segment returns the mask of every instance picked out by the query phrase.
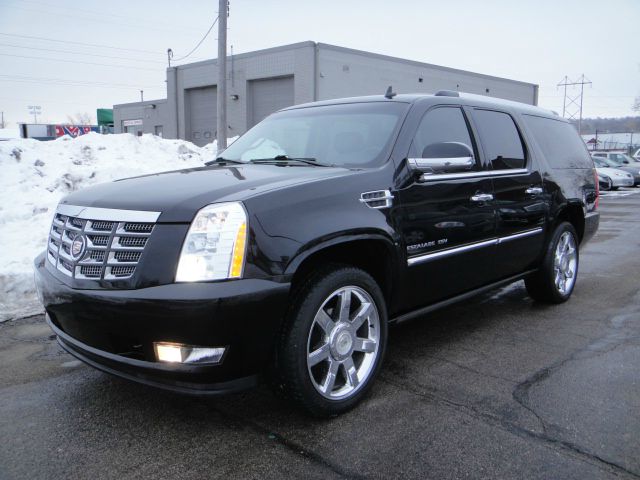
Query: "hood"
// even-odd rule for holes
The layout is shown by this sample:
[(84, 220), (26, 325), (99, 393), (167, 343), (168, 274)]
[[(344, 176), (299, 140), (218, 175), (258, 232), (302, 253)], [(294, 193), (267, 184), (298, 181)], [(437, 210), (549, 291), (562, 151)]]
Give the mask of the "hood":
[(624, 171), (615, 168), (605, 167), (596, 167), (597, 172), (604, 175), (611, 177), (626, 177), (630, 176), (630, 174)]
[(118, 209), (152, 211), (161, 212), (158, 222), (171, 223), (190, 222), (199, 209), (213, 202), (239, 201), (274, 190), (303, 183), (314, 182), (350, 174), (350, 170), (342, 168), (300, 166), (252, 165), (214, 166), (166, 172), (119, 180), (94, 186), (71, 194), (62, 199), (62, 204)]

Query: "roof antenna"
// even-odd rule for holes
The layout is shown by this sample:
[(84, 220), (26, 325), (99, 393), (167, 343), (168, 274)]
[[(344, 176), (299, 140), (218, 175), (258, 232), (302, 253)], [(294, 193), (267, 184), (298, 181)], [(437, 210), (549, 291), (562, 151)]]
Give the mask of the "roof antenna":
[(386, 91), (385, 96), (386, 98), (391, 99), (398, 94), (392, 91), (392, 86), (389, 86)]

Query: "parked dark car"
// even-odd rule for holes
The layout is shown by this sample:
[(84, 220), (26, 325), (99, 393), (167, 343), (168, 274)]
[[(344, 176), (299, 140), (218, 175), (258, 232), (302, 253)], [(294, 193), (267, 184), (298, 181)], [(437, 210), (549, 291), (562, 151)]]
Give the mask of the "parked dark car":
[(451, 92), (433, 95), (389, 95), (327, 101), (297, 106), (275, 113), (250, 130), (207, 166), (122, 180), (70, 194), (59, 203), (45, 252), (35, 260), (37, 285), (47, 319), (64, 350), (96, 368), (135, 381), (180, 392), (214, 394), (234, 391), (255, 385), (263, 372), (283, 394), (314, 415), (333, 415), (355, 406), (370, 388), (384, 357), (389, 324), (405, 321), (522, 278), (532, 299), (556, 304), (568, 300), (576, 284), (580, 247), (593, 236), (599, 224), (597, 179), (590, 156), (574, 128), (559, 116), (532, 106)]

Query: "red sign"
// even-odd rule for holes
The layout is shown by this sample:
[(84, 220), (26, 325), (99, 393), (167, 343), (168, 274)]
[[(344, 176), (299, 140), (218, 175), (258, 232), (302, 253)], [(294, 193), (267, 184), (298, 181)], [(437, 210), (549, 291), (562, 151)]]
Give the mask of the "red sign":
[(68, 135), (74, 138), (88, 133), (95, 130), (90, 126), (61, 125), (55, 125), (56, 137), (61, 137), (65, 135)]

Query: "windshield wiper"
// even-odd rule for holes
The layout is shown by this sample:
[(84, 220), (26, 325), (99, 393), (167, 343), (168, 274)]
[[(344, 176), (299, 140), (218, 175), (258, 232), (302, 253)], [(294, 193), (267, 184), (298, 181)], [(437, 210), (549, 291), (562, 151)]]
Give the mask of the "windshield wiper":
[(288, 161), (298, 162), (310, 165), (324, 167), (328, 167), (332, 165), (330, 165), (319, 163), (316, 158), (306, 157), (290, 157), (286, 155), (279, 155), (269, 158), (253, 159), (249, 161), (253, 163), (257, 163), (290, 162)]
[(211, 160), (204, 163), (205, 166), (208, 166), (216, 164), (226, 164), (230, 163), (235, 164), (242, 164), (247, 163), (237, 160), (227, 159), (222, 157), (218, 157), (214, 160)]

